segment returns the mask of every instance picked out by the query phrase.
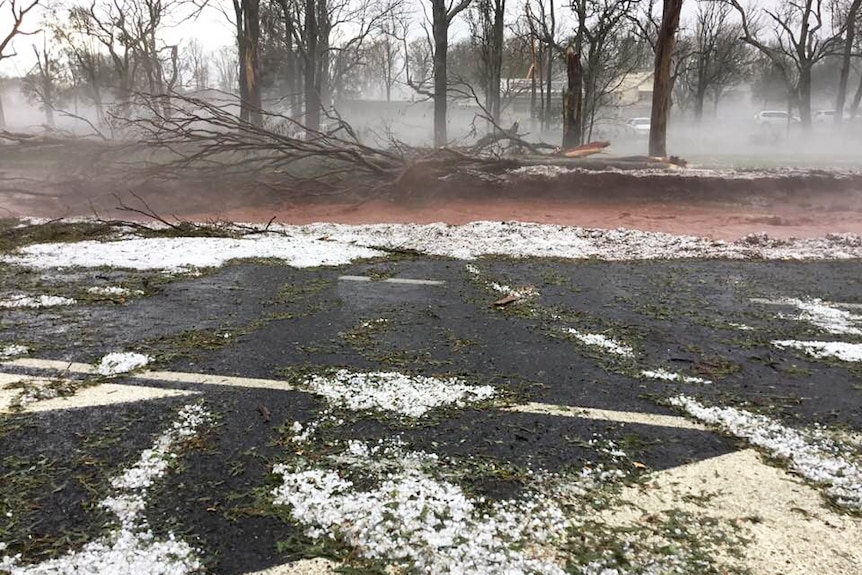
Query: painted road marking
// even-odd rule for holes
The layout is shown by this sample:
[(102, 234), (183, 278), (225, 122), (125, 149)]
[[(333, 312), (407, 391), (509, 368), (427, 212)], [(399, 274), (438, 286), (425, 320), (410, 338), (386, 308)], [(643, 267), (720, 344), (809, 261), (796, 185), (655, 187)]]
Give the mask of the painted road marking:
[(130, 374), (131, 378), (164, 382), (210, 385), (289, 391), (297, 389), (286, 381), (254, 378), (178, 372), (160, 371), (146, 371), (141, 373)]
[(707, 430), (704, 425), (689, 420), (684, 417), (644, 413), (619, 411), (538, 403), (529, 403), (522, 405), (515, 406), (505, 409), (508, 411), (526, 413), (540, 414), (605, 421), (617, 423), (629, 423), (682, 429)]
[(42, 370), (47, 369), (78, 374), (90, 375), (98, 373), (95, 365), (59, 360), (49, 360), (34, 358), (19, 358), (11, 361), (0, 362), (0, 366), (18, 367), (32, 369), (38, 369)]
[[(18, 412), (41, 412), (65, 409), (102, 406), (182, 396), (197, 395), (199, 392), (182, 390), (107, 383), (77, 389), (74, 395), (49, 398), (34, 401), (23, 406)], [(20, 386), (9, 388), (10, 384), (23, 384), (32, 387), (45, 387), (57, 380), (33, 376), (0, 374), (0, 413), (13, 413), (11, 407), (23, 390)]]
[(360, 276), (344, 275), (346, 276), (341, 276), (337, 279), (344, 281), (365, 282), (374, 282), (409, 285), (429, 285), (438, 286), (445, 285), (446, 281), (438, 280), (410, 279), (408, 278), (394, 278), (378, 279), (365, 276)]
[[(117, 374), (140, 380), (173, 383), (186, 383), (250, 388), (269, 389), (288, 391), (296, 389), (286, 381), (228, 376), (213, 374), (207, 374), (161, 371), (146, 371), (137, 373)], [(8, 367), (19, 367), (44, 370), (58, 370), (66, 373), (86, 375), (96, 374), (96, 368), (89, 364), (31, 358), (22, 358), (16, 360), (4, 362), (0, 365)]]
[[(537, 403), (506, 407), (506, 411), (608, 421), (618, 423), (630, 423), (684, 429), (705, 430), (706, 427), (683, 417), (580, 407)], [(170, 383), (182, 383), (276, 390), (283, 391), (293, 391), (298, 389), (286, 381), (206, 374), (164, 371), (143, 371), (145, 372), (127, 374), (128, 377), (140, 380)], [(4, 366), (23, 367), (38, 369), (58, 369), (68, 373), (78, 373), (89, 374), (95, 371), (93, 365), (53, 360), (43, 360), (32, 358), (23, 358), (3, 363)]]
[(80, 389), (73, 396), (65, 397), (57, 397), (27, 405), (23, 411), (28, 412), (38, 412), (85, 407), (94, 407), (182, 396), (197, 395), (199, 392), (181, 390), (117, 384), (101, 384)]

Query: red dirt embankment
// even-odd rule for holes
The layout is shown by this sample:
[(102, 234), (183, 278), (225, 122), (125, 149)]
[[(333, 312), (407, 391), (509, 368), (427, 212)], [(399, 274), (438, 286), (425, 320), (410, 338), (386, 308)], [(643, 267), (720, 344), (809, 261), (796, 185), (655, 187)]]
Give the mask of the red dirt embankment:
[(99, 215), (104, 218), (130, 218), (133, 214), (115, 211), (120, 201), (141, 208), (132, 191), (160, 215), (202, 221), (212, 219), (236, 221), (300, 224), (322, 221), (344, 223), (419, 223), (442, 222), (458, 224), (479, 220), (512, 220), (602, 228), (620, 227), (733, 240), (751, 233), (765, 232), (774, 237), (812, 237), (841, 232), (862, 233), (862, 174), (809, 171), (785, 171), (741, 173), (685, 169), (675, 172), (556, 172), (539, 167), (514, 175), (460, 175), (437, 179), (417, 175), (399, 182), (398, 188), (374, 198), (357, 193), (352, 197), (292, 199), (289, 194), (249, 185), (242, 189), (213, 182), (150, 182), (128, 186), (81, 180), (72, 183), (50, 178), (37, 188), (0, 189), (0, 216), (69, 217)]

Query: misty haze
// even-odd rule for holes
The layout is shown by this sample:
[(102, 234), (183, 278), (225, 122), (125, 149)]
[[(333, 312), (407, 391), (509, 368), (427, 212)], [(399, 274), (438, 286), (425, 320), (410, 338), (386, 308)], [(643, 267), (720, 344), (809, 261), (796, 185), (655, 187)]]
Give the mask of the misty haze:
[(862, 0), (0, 0), (0, 574), (478, 575), (860, 575), (862, 548)]

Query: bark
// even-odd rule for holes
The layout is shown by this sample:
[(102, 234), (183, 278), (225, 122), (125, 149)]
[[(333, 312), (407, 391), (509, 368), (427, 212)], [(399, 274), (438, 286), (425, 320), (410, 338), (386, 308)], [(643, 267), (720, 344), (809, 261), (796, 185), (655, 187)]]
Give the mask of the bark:
[(857, 117), (860, 105), (862, 102), (862, 77), (860, 77), (859, 83), (856, 90), (851, 106), (850, 111), (850, 115), (851, 119), (855, 119)]
[(694, 106), (694, 112), (695, 122), (699, 124), (702, 122), (706, 97), (706, 87), (701, 85), (697, 89), (695, 93)]
[(553, 87), (552, 83), (553, 69), (554, 51), (553, 47), (548, 46), (547, 51), (546, 87), (545, 96), (545, 102), (543, 108), (544, 112), (543, 117), (544, 130), (550, 130), (551, 126), (551, 119), (552, 101)]
[(662, 19), (658, 35), (656, 47), (654, 82), (651, 116), (651, 126), (649, 140), (649, 155), (653, 157), (667, 157), (667, 144), (666, 140), (668, 120), (671, 102), (672, 88), (671, 73), (673, 49), (680, 18), (680, 14), (683, 0), (664, 0)]
[(583, 144), (582, 137), (583, 127), (582, 112), (583, 72), (580, 60), (580, 54), (571, 47), (567, 50), (566, 59), (566, 67), (568, 83), (568, 88), (563, 99), (563, 135), (562, 146), (565, 150)]
[(448, 23), (445, 3), (441, 0), (434, 0), (433, 4), (432, 27), (434, 46), (433, 64), (434, 86), (433, 92), (434, 106), (434, 147), (444, 147), (448, 141), (447, 130), (447, 91)]
[(811, 130), (812, 122), (811, 87), (812, 87), (811, 66), (802, 66), (800, 73), (797, 92), (798, 96), (798, 103), (801, 123), (803, 130)]
[[(239, 66), (242, 67), (246, 59), (247, 44), (244, 29), (244, 3), (240, 4), (241, 0), (233, 0), (233, 4), (235, 13), (235, 24)], [(240, 70), (237, 76), (240, 101), (240, 119), (247, 123), (250, 119), (250, 110), (248, 104), (248, 92), (247, 75)]]
[(305, 11), (306, 52), (304, 77), (305, 107), (305, 126), (314, 131), (319, 131), (320, 127), (321, 97), (318, 88), (317, 76), (319, 70), (318, 53), (318, 41), (317, 0), (306, 0)]
[(244, 73), (246, 80), (248, 104), (250, 108), (249, 120), (253, 125), (260, 126), (262, 121), (261, 111), (262, 105), (262, 98), (260, 82), (259, 42), (260, 34), (259, 0), (243, 0), (245, 7), (243, 16), (246, 39), (246, 47), (243, 64)]
[(846, 27), (847, 27), (842, 56), (842, 65), (839, 76), (839, 83), (835, 109), (835, 122), (840, 125), (843, 120), (845, 104), (853, 54), (853, 50), (856, 32), (856, 25), (860, 8), (862, 8), (862, 0), (853, 0), (848, 13)]
[(494, 11), (493, 26), (489, 49), (489, 64), (486, 106), (496, 124), (500, 123), (501, 107), (501, 89), (504, 31), (505, 0), (496, 0), (493, 5)]
[(332, 25), (327, 9), (327, 0), (316, 0), (317, 6), (317, 32), (318, 36), (317, 40), (318, 68), (316, 78), (316, 89), (319, 95), (319, 101), (322, 109), (328, 109), (332, 107), (332, 90), (330, 78), (330, 60), (331, 56), (330, 45), (330, 40), (332, 32)]
[(260, 17), (259, 12), (260, 0), (234, 0), (239, 66), (238, 78), (240, 97), (240, 119), (258, 126), (262, 120), (260, 110), (262, 106), (262, 99), (260, 81), (259, 46), (260, 32)]
[(537, 75), (539, 72), (539, 58), (537, 58), (536, 49), (536, 42), (534, 38), (531, 41), (531, 54), (532, 58), (531, 77), (530, 107), (531, 121), (531, 130), (535, 131), (536, 127), (537, 109)]

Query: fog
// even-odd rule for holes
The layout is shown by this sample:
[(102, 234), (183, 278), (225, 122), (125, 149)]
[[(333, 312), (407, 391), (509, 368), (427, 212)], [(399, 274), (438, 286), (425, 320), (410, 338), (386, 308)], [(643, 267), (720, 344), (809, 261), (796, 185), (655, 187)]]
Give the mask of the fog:
[[(717, 110), (696, 123), (689, 113), (673, 110), (668, 133), (668, 152), (695, 165), (738, 168), (808, 167), (813, 168), (862, 168), (862, 119), (846, 120), (838, 127), (832, 120), (816, 119), (807, 133), (795, 120), (791, 125), (763, 127), (756, 124), (755, 115), (763, 109), (783, 111), (787, 104), (775, 103), (766, 108), (743, 97), (739, 101), (722, 103)], [(433, 106), (432, 101), (387, 101), (355, 99), (339, 103), (338, 112), (356, 131), (363, 143), (386, 148), (394, 139), (412, 146), (430, 146), (432, 138)], [(634, 106), (607, 111), (607, 117), (595, 121), (590, 140), (608, 140), (611, 144), (604, 154), (610, 156), (634, 156), (647, 154), (647, 137), (631, 134), (626, 125), (627, 118), (650, 116), (649, 99)], [(45, 115), (41, 107), (8, 82), (2, 94), (8, 130), (38, 134), (46, 131)], [(449, 109), (448, 126), (453, 145), (469, 145), (487, 132), (488, 126), (475, 102), (453, 101)], [(500, 124), (507, 127), (517, 121), (524, 140), (559, 145), (562, 140), (562, 127), (558, 125), (543, 129), (539, 120), (530, 117), (529, 110), (513, 111), (511, 105), (503, 108)], [(91, 135), (99, 120), (94, 109), (83, 102), (72, 101), (67, 108), (55, 111), (55, 130), (81, 136)], [(828, 110), (829, 102), (824, 100), (814, 110)], [(72, 116), (86, 117), (90, 124)], [(271, 101), (273, 108), (278, 109), (278, 101)]]

